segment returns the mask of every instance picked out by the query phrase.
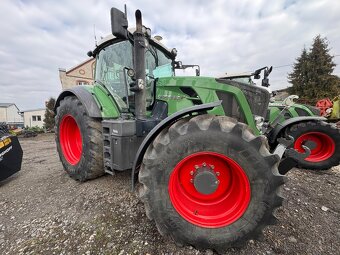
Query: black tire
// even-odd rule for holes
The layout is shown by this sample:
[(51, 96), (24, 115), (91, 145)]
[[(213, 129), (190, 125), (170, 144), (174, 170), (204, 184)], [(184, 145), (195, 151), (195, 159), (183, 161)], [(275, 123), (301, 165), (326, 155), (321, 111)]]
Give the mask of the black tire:
[[(139, 173), (139, 181), (143, 184), (140, 188), (140, 196), (145, 205), (146, 213), (149, 218), (154, 220), (159, 231), (163, 236), (169, 236), (179, 245), (189, 244), (199, 249), (211, 249), (222, 252), (231, 247), (242, 247), (248, 239), (257, 239), (266, 225), (276, 224), (276, 219), (272, 213), (275, 208), (282, 205), (282, 198), (277, 194), (277, 190), (284, 182), (283, 177), (278, 172), (277, 168), (279, 157), (268, 152), (266, 137), (260, 136), (255, 136), (246, 125), (228, 117), (222, 116), (200, 115), (195, 117), (181, 119), (160, 133), (146, 151)], [(214, 152), (228, 156), (238, 163), (243, 169), (249, 181), (251, 190), (250, 202), (242, 216), (236, 221), (229, 225), (216, 228), (202, 227), (191, 223), (181, 216), (174, 207), (169, 196), (168, 187), (170, 176), (177, 164), (188, 155), (203, 151)]]
[[(320, 133), (327, 135), (335, 144), (335, 148), (334, 152), (331, 156), (324, 160), (313, 162), (303, 159), (298, 161), (298, 167), (301, 168), (315, 170), (327, 170), (334, 166), (339, 165), (340, 157), (340, 129), (336, 127), (336, 125), (322, 121), (308, 121), (295, 124), (287, 128), (286, 133), (294, 138), (296, 143), (298, 138), (307, 133), (313, 132)], [(321, 142), (325, 142), (323, 146), (328, 147), (326, 140), (322, 139), (321, 138)]]
[(10, 133), (9, 132), (6, 124), (5, 123), (1, 123), (0, 121), (0, 136), (6, 134)]
[[(70, 177), (81, 182), (99, 177), (104, 174), (103, 161), (103, 146), (102, 129), (100, 120), (95, 119), (88, 116), (85, 108), (79, 99), (74, 96), (68, 96), (61, 100), (55, 118), (55, 137), (59, 156), (65, 171), (69, 174)], [(71, 116), (75, 121), (80, 131), (82, 142), (82, 147), (79, 161), (77, 163), (73, 164), (68, 160), (62, 148), (60, 136), (60, 126), (62, 121), (65, 116)]]

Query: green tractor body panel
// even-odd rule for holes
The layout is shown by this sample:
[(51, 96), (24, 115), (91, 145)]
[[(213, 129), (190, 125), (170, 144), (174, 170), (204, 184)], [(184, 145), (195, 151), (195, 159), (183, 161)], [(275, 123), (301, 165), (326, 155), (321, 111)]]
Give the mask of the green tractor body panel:
[[(282, 117), (281, 116), (280, 123), (281, 123), (288, 119), (296, 117), (307, 116), (318, 116), (318, 115), (312, 112), (310, 108), (305, 105), (299, 104), (294, 104), (294, 106), (290, 107)], [(282, 102), (276, 102), (274, 103), (270, 103), (269, 106), (270, 112), (269, 121), (271, 124), (280, 113), (284, 107), (284, 106)]]
[[(243, 113), (247, 125), (253, 130), (255, 134), (260, 134), (259, 130), (256, 127), (251, 109), (243, 92), (238, 88), (217, 82), (215, 78), (207, 77), (164, 77), (157, 80), (156, 99), (167, 102), (168, 106), (168, 116), (178, 111), (197, 104), (215, 102), (220, 100), (215, 92), (219, 91), (227, 93), (231, 95), (235, 98)], [(226, 114), (221, 105), (209, 111), (210, 114), (219, 115), (226, 115)], [(191, 88), (191, 92), (195, 95), (189, 95), (183, 92), (183, 88)]]
[(92, 94), (101, 112), (102, 116), (103, 119), (108, 118), (117, 118), (120, 116), (120, 112), (113, 98), (109, 93), (103, 86), (96, 84), (94, 85), (85, 85), (81, 86), (83, 87)]

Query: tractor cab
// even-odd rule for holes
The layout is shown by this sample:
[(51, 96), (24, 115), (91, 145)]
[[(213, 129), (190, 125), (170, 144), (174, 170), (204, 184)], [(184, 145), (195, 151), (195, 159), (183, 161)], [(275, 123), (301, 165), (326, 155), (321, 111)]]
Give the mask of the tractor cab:
[[(111, 34), (99, 42), (99, 43), (93, 52), (87, 54), (96, 58), (95, 79), (95, 83), (105, 87), (114, 99), (121, 113), (133, 113), (135, 108), (135, 99), (134, 101), (135, 92), (132, 87), (135, 73), (133, 61), (134, 57), (133, 41), (127, 39), (123, 40), (116, 37)], [(149, 108), (154, 102), (154, 87), (156, 79), (163, 77), (170, 77), (174, 75), (174, 70), (173, 65), (176, 54), (176, 49), (169, 50), (155, 38), (150, 38), (149, 42), (146, 46), (145, 55), (145, 73), (146, 77), (145, 81), (146, 103), (146, 107)], [(132, 36), (134, 30), (128, 30), (129, 36)]]

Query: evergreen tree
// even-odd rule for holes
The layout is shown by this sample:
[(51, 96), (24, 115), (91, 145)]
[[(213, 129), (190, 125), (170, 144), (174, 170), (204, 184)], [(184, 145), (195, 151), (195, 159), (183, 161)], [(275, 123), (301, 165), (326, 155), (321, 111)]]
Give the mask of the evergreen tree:
[(314, 101), (318, 99), (327, 97), (332, 98), (340, 93), (340, 81), (339, 77), (332, 75), (334, 68), (336, 65), (333, 61), (333, 57), (329, 53), (329, 45), (327, 38), (323, 38), (319, 35), (314, 38), (312, 46), (308, 52), (304, 48), (301, 55), (301, 56), (297, 58), (293, 68), (293, 72), (288, 75), (288, 81), (293, 85), (290, 89), (290, 92), (298, 95), (301, 97)]
[(46, 109), (44, 117), (45, 117), (44, 121), (44, 125), (47, 130), (51, 130), (53, 129), (55, 124), (54, 115), (54, 111), (53, 111), (55, 103), (55, 98), (51, 97), (46, 103)]
[(307, 86), (308, 82), (308, 77), (309, 69), (308, 71), (309, 65), (308, 54), (306, 49), (305, 47), (302, 51), (301, 55), (296, 59), (296, 63), (294, 65), (293, 72), (288, 75), (288, 80), (293, 86), (289, 88), (289, 93), (292, 94), (296, 94), (300, 96), (304, 94), (304, 91)]

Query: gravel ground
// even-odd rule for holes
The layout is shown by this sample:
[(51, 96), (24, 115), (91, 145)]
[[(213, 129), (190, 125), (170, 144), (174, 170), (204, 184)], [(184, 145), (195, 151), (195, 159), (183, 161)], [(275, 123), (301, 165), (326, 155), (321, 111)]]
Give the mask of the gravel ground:
[[(191, 247), (177, 247), (172, 241), (160, 236), (153, 222), (149, 221), (145, 215), (143, 206), (136, 194), (130, 192), (130, 171), (123, 172), (113, 176), (107, 176), (84, 183), (78, 183), (67, 176), (63, 170), (56, 151), (53, 134), (49, 134), (27, 139), (21, 139), (24, 155), (22, 171), (0, 183), (0, 254), (160, 254), (213, 254), (211, 250), (199, 251)], [(267, 227), (261, 241), (250, 241), (243, 249), (232, 249), (226, 254), (340, 254), (340, 167), (338, 166), (328, 171), (318, 172), (295, 169), (288, 174), (288, 181), (281, 192), (286, 199), (283, 206), (275, 212), (279, 220), (279, 225)]]

